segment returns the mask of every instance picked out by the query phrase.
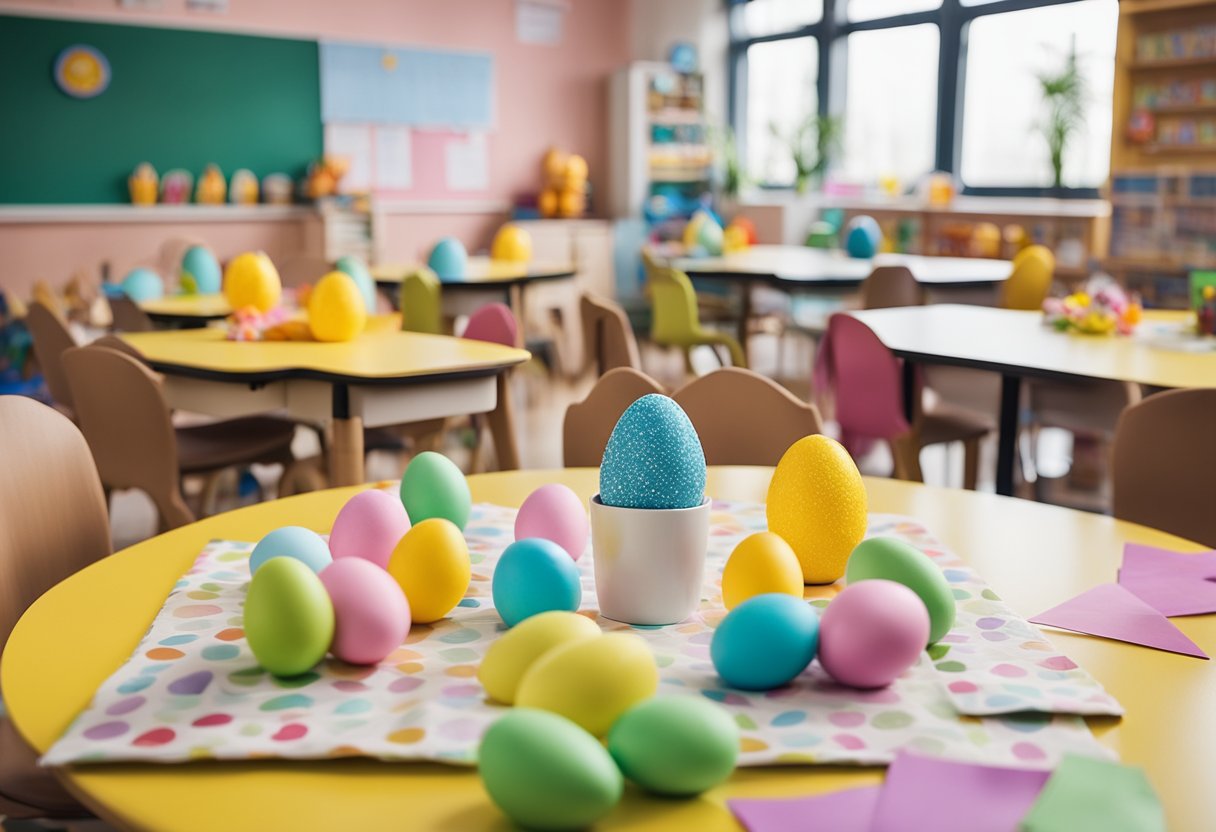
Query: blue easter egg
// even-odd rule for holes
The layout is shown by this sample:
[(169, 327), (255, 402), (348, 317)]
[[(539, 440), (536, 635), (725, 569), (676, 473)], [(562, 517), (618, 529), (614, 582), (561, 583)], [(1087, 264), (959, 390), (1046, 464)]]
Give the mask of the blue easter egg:
[(122, 289), (129, 298), (137, 303), (161, 298), (164, 294), (164, 284), (159, 275), (147, 268), (136, 268), (126, 275), (122, 282)]
[(364, 301), (368, 314), (373, 313), (376, 309), (376, 284), (367, 266), (359, 257), (349, 255), (338, 258), (335, 264), (335, 268), (351, 277), (356, 284)]
[(845, 245), (847, 253), (852, 257), (860, 259), (870, 259), (875, 256), (882, 238), (881, 230), (878, 224), (871, 216), (861, 215), (852, 219), (847, 226)]
[(294, 558), (302, 562), (315, 572), (319, 573), (333, 561), (327, 543), (319, 535), (311, 530), (297, 526), (284, 526), (265, 535), (252, 551), (249, 563), (251, 573), (255, 573), (262, 565), (272, 558), (283, 556)]
[(432, 248), (426, 265), (435, 272), (441, 281), (455, 281), (462, 280), (465, 276), (467, 264), (467, 253), (462, 243), (454, 238), (450, 237), (443, 237)]
[(617, 507), (651, 509), (675, 509), (697, 507), (703, 502), (706, 479), (706, 464), (700, 440), (687, 415), (673, 399), (659, 394), (649, 394), (635, 401), (622, 415), (614, 428), (606, 446), (600, 472), (600, 499), (603, 504)]
[(186, 251), (182, 259), (181, 267), (180, 282), (190, 293), (207, 294), (218, 294), (221, 290), (222, 275), (219, 263), (210, 250), (202, 246), (193, 246)]
[(509, 628), (531, 616), (552, 610), (577, 611), (582, 597), (579, 572), (575, 562), (563, 548), (554, 542), (539, 538), (526, 538), (513, 543), (504, 550), (493, 573), (492, 594), (495, 606)]
[(812, 607), (805, 600), (783, 593), (769, 593), (752, 597), (731, 610), (715, 630), (711, 644), (711, 659), (719, 675), (730, 686), (746, 690), (769, 690), (789, 683), (807, 667), (817, 654), (819, 636), (819, 619)]

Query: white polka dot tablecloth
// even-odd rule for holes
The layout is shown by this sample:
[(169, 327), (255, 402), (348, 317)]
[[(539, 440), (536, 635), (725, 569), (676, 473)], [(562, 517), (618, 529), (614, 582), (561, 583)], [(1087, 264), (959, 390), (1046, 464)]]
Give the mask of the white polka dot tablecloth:
[[(488, 701), (476, 677), (478, 663), (504, 628), (490, 599), (491, 576), (499, 554), (512, 540), (514, 509), (478, 504), (466, 531), (474, 573), (467, 596), (449, 617), (433, 625), (414, 626), (406, 642), (377, 667), (355, 667), (330, 659), (299, 678), (277, 679), (256, 665), (242, 631), (242, 608), (248, 585), (250, 542), (213, 541), (175, 587), (133, 655), (98, 689), (91, 703), (43, 759), (46, 764), (122, 761), (176, 762), (205, 759), (373, 757), (388, 760), (427, 760), (473, 765), (480, 735), (505, 709)], [(814, 664), (790, 686), (767, 692), (743, 692), (723, 687), (708, 658), (713, 629), (724, 615), (720, 595), (721, 567), (738, 540), (766, 526), (763, 505), (716, 502), (713, 506), (706, 582), (700, 611), (681, 625), (638, 629), (597, 617), (604, 630), (632, 630), (649, 642), (660, 670), (660, 694), (693, 694), (718, 702), (732, 714), (741, 730), (741, 765), (798, 764), (885, 764), (901, 749), (993, 764), (1048, 767), (1068, 752), (1108, 757), (1079, 714), (1121, 714), (1120, 707), (1091, 676), (1053, 648), (1038, 629), (1012, 613), (981, 579), (912, 519), (872, 514), (868, 533), (898, 536), (921, 548), (941, 566), (957, 599), (959, 615), (952, 631), (888, 689), (862, 692), (836, 685)], [(583, 584), (582, 612), (596, 616), (590, 551), (579, 561)]]

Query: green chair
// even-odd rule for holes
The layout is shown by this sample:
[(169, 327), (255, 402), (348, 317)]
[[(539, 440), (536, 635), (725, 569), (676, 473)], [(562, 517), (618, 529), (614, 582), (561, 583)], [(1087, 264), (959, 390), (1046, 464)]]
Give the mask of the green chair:
[(434, 334), (443, 334), (443, 320), (441, 310), (441, 287), (439, 279), (433, 271), (426, 267), (422, 267), (404, 277), (401, 286), (401, 297), (402, 327), (404, 331)]
[(744, 350), (735, 338), (727, 334), (702, 328), (699, 317), (696, 294), (688, 275), (671, 268), (662, 267), (651, 270), (649, 278), (653, 306), (651, 337), (656, 344), (678, 347), (683, 350), (689, 367), (691, 350), (698, 346), (723, 346), (729, 351), (732, 365), (747, 368), (747, 362)]

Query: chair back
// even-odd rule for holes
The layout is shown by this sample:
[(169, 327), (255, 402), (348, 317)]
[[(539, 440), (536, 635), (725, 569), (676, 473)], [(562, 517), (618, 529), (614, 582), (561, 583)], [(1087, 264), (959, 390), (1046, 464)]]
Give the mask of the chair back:
[(669, 267), (656, 268), (650, 278), (652, 309), (651, 337), (657, 343), (665, 345), (684, 345), (694, 342), (701, 330), (696, 295), (690, 279), (686, 274)]
[(1018, 252), (1012, 260), (1013, 271), (1002, 287), (1002, 304), (1005, 308), (1036, 311), (1041, 310), (1043, 302), (1050, 292), (1054, 272), (1055, 258), (1050, 249), (1042, 245), (1031, 245)]
[(153, 330), (154, 326), (150, 317), (128, 296), (108, 298), (108, 302), (110, 306), (112, 318), (112, 330), (120, 332), (140, 332)]
[(500, 303), (490, 303), (479, 308), (470, 316), (462, 336), (464, 338), (514, 347), (518, 345), (519, 328), (513, 313), (507, 305)]
[(405, 276), (402, 282), (400, 304), (402, 316), (402, 330), (407, 331), (442, 335), (441, 286), (438, 278), (432, 270), (426, 267), (422, 267)]
[(295, 255), (275, 263), (283, 287), (292, 288), (315, 284), (323, 276), (333, 270), (332, 264), (322, 257), (311, 255)]
[(816, 379), (828, 383), (833, 395), (836, 419), (845, 435), (875, 439), (890, 439), (907, 433), (911, 428), (904, 414), (904, 388), (901, 363), (866, 324), (848, 314), (836, 313), (829, 318), (828, 328), (817, 357)]
[(823, 432), (819, 411), (814, 405), (802, 401), (773, 380), (745, 368), (726, 367), (695, 379), (679, 389), (673, 397), (688, 415), (701, 440), (708, 465), (754, 465), (775, 466), (789, 447), (804, 436)]
[(585, 291), (580, 298), (580, 314), (584, 337), (587, 362), (595, 362), (596, 374), (601, 375), (618, 367), (641, 369), (641, 361), (638, 347), (632, 327), (624, 310), (618, 304)]
[(120, 337), (113, 335), (104, 335), (92, 342), (90, 346), (107, 348), (127, 355), (141, 362), (144, 362), (144, 355), (136, 348)]
[(924, 305), (924, 291), (908, 268), (904, 266), (879, 266), (874, 269), (861, 285), (861, 300), (863, 309), (873, 309)]
[(572, 404), (567, 408), (563, 428), (563, 458), (565, 467), (599, 467), (604, 451), (612, 431), (620, 417), (633, 402), (650, 393), (666, 393), (659, 383), (640, 371), (630, 368), (616, 368), (601, 377), (583, 401)]
[(65, 416), (25, 396), (0, 395), (0, 455), (5, 473), (0, 478), (0, 650), (21, 614), (50, 587), (112, 552), (105, 498), (94, 462), (82, 434)]
[(78, 345), (65, 320), (41, 301), (34, 301), (29, 306), (26, 323), (33, 342), (34, 352), (53, 400), (69, 412), (75, 411), (72, 392), (63, 368), (62, 357), (64, 352)]
[(1216, 512), (1211, 511), (1216, 465), (1216, 389), (1188, 389), (1157, 393), (1124, 410), (1117, 424), (1113, 449), (1113, 512), (1115, 517), (1149, 526), (1216, 548)]

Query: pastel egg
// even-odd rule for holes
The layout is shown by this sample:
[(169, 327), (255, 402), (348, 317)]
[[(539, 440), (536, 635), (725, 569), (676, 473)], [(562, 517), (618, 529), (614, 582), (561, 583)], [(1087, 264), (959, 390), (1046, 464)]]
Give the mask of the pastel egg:
[(243, 626), (250, 649), (261, 666), (276, 676), (294, 676), (308, 671), (323, 659), (333, 640), (335, 625), (334, 607), (321, 580), (311, 568), (295, 558), (277, 557), (269, 560), (254, 575), (250, 583), (244, 607)]
[(864, 536), (867, 525), (867, 497), (864, 483), (854, 461), (840, 443), (824, 435), (811, 435), (797, 441), (783, 455), (775, 470), (767, 493), (766, 512), (769, 530), (779, 535), (790, 545), (800, 562), (805, 584), (833, 583), (843, 575), (849, 555)]
[(223, 291), (232, 309), (237, 310), (252, 307), (264, 313), (277, 306), (281, 298), (282, 288), (280, 277), (271, 259), (264, 252), (245, 252), (231, 259), (226, 265), (223, 277)]
[(467, 266), (467, 253), (463, 244), (458, 240), (452, 237), (443, 237), (435, 243), (428, 257), (427, 266), (434, 271), (441, 281), (458, 281), (464, 279)]
[(937, 642), (952, 628), (956, 613), (956, 603), (951, 589), (942, 572), (932, 560), (920, 550), (903, 540), (889, 537), (876, 537), (865, 540), (855, 548), (847, 563), (846, 580), (849, 584), (876, 578), (889, 580), (906, 586), (918, 595), (928, 611), (930, 621), (929, 644)]
[(492, 593), (495, 607), (509, 628), (531, 616), (551, 610), (576, 611), (581, 600), (581, 586), (578, 568), (565, 550), (552, 541), (534, 538), (515, 541), (505, 549), (494, 570), (492, 581)]
[(608, 750), (626, 777), (648, 791), (663, 795), (688, 796), (704, 792), (729, 778), (735, 767), (739, 750), (739, 729), (733, 718), (721, 707), (701, 697), (687, 696), (655, 697), (636, 705), (621, 716), (610, 730), (607, 740)]
[(164, 294), (164, 285), (160, 275), (148, 268), (136, 268), (126, 275), (121, 283), (122, 291), (133, 301), (138, 302), (160, 299)]
[(566, 718), (546, 711), (516, 708), (494, 722), (483, 736), (478, 752), (480, 777), (490, 798), (512, 821), (525, 828), (544, 830), (580, 829), (591, 825), (609, 813), (619, 801), (623, 792), (623, 778), (611, 756), (593, 736)]
[(757, 532), (742, 540), (732, 552), (723, 570), (721, 585), (724, 606), (729, 610), (752, 597), (769, 593), (781, 593), (803, 598), (803, 579), (800, 564), (794, 552), (782, 538), (770, 532)]
[(917, 661), (927, 642), (930, 625), (928, 612), (916, 593), (904, 585), (883, 579), (871, 579), (847, 586), (829, 604), (822, 617), (820, 631), (819, 661), (824, 670), (840, 683), (857, 688), (886, 687)]
[(310, 293), (308, 301), (308, 325), (314, 339), (323, 342), (350, 342), (361, 333), (366, 325), (367, 313), (364, 299), (356, 282), (344, 272), (334, 271), (323, 276)]
[(222, 283), (222, 274), (218, 261), (210, 250), (203, 246), (192, 246), (183, 255), (179, 277), (179, 282), (188, 293), (215, 294), (220, 292)]
[(334, 559), (353, 557), (364, 559), (386, 569), (393, 549), (410, 528), (410, 520), (398, 496), (378, 489), (370, 489), (358, 493), (345, 504), (336, 517), (329, 538), (329, 549)]
[(431, 623), (444, 617), (460, 602), (468, 588), (471, 577), (471, 565), (467, 544), (460, 531), (454, 524), (443, 518), (431, 518), (418, 523), (409, 530), (394, 549), (386, 570), (397, 582), (408, 600), (413, 621), (419, 623)]
[(358, 287), (368, 313), (373, 314), (376, 309), (376, 284), (367, 266), (362, 259), (353, 255), (344, 255), (335, 262), (335, 269), (344, 273), (351, 277)]
[(471, 497), (467, 482), (461, 470), (444, 455), (428, 451), (416, 455), (410, 462), (403, 475), (400, 486), (401, 500), (411, 521), (416, 524), (431, 518), (444, 518), (463, 530), (467, 523), (471, 508)]
[(658, 673), (653, 655), (643, 639), (629, 633), (610, 633), (592, 639), (576, 641), (553, 648), (534, 662), (521, 679), (516, 693), (516, 706), (552, 711), (570, 719), (595, 736), (604, 736), (619, 716), (635, 704), (654, 695), (658, 684)]
[(672, 398), (657, 394), (648, 394), (633, 402), (620, 417), (607, 442), (600, 471), (600, 499), (605, 505), (627, 508), (656, 509), (689, 508), (699, 506), (703, 502), (706, 477), (706, 464), (700, 440), (687, 415)]
[(814, 659), (819, 641), (819, 620), (813, 608), (803, 600), (786, 594), (773, 593), (751, 597), (729, 612), (715, 630), (711, 643), (711, 659), (720, 677), (730, 686), (746, 690), (769, 690), (787, 684), (800, 674)]
[(249, 563), (251, 573), (255, 573), (272, 558), (281, 557), (290, 557), (302, 562), (315, 572), (319, 572), (333, 562), (329, 547), (321, 536), (309, 529), (297, 526), (285, 526), (270, 532), (257, 543), (250, 556)]
[(516, 540), (531, 538), (540, 538), (552, 541), (560, 546), (577, 562), (586, 548), (589, 532), (589, 521), (583, 501), (567, 486), (557, 483), (542, 486), (531, 493), (525, 500), (517, 513), (514, 530)]
[(514, 704), (520, 680), (536, 660), (559, 645), (598, 637), (601, 633), (597, 624), (587, 617), (568, 611), (548, 611), (532, 616), (513, 627), (490, 645), (478, 669), (477, 676), (491, 698), (505, 704)]
[(386, 571), (370, 561), (359, 558), (344, 558), (336, 561), (318, 575), (332, 602), (335, 618), (335, 627), (331, 651), (335, 657), (351, 664), (369, 665), (378, 663), (405, 641), (411, 622), (409, 605), (399, 585)]

